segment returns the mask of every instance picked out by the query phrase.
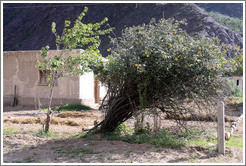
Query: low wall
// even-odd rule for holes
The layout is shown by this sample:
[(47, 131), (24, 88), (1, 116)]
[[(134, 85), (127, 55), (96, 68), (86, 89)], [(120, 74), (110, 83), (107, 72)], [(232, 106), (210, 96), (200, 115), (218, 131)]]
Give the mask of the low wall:
[[(52, 106), (58, 106), (68, 104), (80, 104), (84, 102), (80, 99), (75, 99), (77, 98), (72, 99), (64, 98), (54, 98), (52, 101)], [(37, 98), (35, 103), (35, 98), (25, 97), (27, 98), (21, 97), (17, 97), (18, 101), (18, 105), (32, 107), (38, 106), (38, 101)], [(11, 102), (13, 98), (14, 97), (6, 97), (6, 95), (3, 99), (3, 106), (10, 106)], [(47, 107), (49, 102), (49, 99), (47, 98), (40, 98), (39, 100), (41, 104), (41, 108)]]

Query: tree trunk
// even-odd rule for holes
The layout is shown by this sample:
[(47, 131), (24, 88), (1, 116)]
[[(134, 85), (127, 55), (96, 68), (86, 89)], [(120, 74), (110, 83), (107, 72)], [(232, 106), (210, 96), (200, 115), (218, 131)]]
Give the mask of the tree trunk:
[(50, 112), (48, 111), (46, 120), (45, 129), (45, 133), (48, 133), (50, 125), (51, 118), (50, 117)]
[[(131, 98), (127, 93), (123, 92), (121, 93), (120, 93), (116, 96), (113, 97), (108, 100), (108, 108), (106, 109), (106, 113), (105, 118), (102, 124), (99, 132), (113, 132), (117, 127), (119, 125), (133, 116), (134, 111), (135, 113), (136, 107), (136, 103), (133, 99), (132, 101)], [(137, 98), (138, 100), (138, 96), (133, 96), (132, 98), (135, 99)]]
[(52, 82), (51, 88), (49, 102), (48, 110), (47, 115), (45, 126), (45, 133), (48, 133), (50, 127), (51, 117), (51, 107), (53, 96), (53, 91), (54, 85)]

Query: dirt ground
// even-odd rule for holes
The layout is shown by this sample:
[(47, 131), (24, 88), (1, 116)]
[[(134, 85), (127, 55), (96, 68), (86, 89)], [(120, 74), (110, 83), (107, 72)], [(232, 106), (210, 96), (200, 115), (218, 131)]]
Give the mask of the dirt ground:
[[(107, 141), (99, 139), (88, 140), (80, 138), (71, 138), (71, 136), (81, 133), (82, 129), (92, 125), (95, 120), (101, 121), (102, 117), (102, 113), (96, 110), (87, 112), (88, 114), (75, 115), (78, 117), (72, 117), (70, 116), (62, 118), (54, 114), (54, 118), (59, 118), (65, 121), (65, 120), (86, 121), (86, 123), (77, 122), (73, 125), (63, 124), (51, 124), (51, 129), (55, 136), (55, 138), (42, 138), (35, 135), (41, 128), (41, 123), (23, 124), (19, 124), (16, 122), (10, 121), (16, 118), (36, 118), (36, 112), (38, 111), (20, 107), (21, 108), (5, 108), (3, 115), (4, 122), (3, 125), (5, 132), (3, 136), (3, 162), (6, 163), (243, 163), (243, 148), (231, 147), (226, 147), (226, 155), (218, 155), (215, 150), (210, 150), (202, 148), (198, 146), (190, 146), (179, 148), (158, 148), (153, 145), (145, 143), (143, 144), (132, 144), (121, 141)], [(162, 120), (162, 126), (171, 130), (180, 130), (179, 126), (172, 120)], [(217, 124), (213, 122), (200, 122), (200, 125), (206, 130), (212, 131), (216, 133)], [(234, 134), (238, 136), (242, 137), (243, 133), (243, 120), (242, 120)], [(194, 121), (189, 121), (188, 124), (189, 128), (194, 128), (199, 124)], [(226, 123), (226, 130), (230, 128), (230, 123)], [(88, 118), (81, 118), (81, 116), (86, 116), (95, 115)], [(126, 123), (132, 124), (132, 120)]]

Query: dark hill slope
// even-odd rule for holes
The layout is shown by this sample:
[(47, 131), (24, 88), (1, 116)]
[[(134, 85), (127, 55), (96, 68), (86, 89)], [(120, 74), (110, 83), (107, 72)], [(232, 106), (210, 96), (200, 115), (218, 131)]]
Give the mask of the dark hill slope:
[[(74, 20), (82, 11), (84, 6), (88, 6), (89, 10), (84, 20), (86, 22), (90, 22), (94, 23), (100, 21), (105, 17), (109, 17), (109, 25), (116, 28), (115, 29), (111, 36), (119, 36), (125, 27), (147, 23), (153, 18), (159, 19), (163, 17), (168, 18), (173, 17), (176, 19), (187, 19), (188, 25), (184, 28), (189, 34), (194, 35), (199, 33), (204, 37), (213, 37), (218, 36), (223, 42), (231, 45), (236, 44), (242, 47), (242, 38), (239, 34), (220, 25), (203, 10), (194, 4), (174, 4), (171, 3), (167, 4), (92, 4), (4, 4), (3, 16), (4, 30), (3, 38), (4, 42), (4, 51), (15, 50), (40, 50), (43, 46), (50, 45), (51, 49), (55, 49), (54, 36), (51, 32), (51, 22), (56, 21), (59, 33), (62, 29), (65, 19)], [(107, 47), (108, 49), (109, 40), (106, 36), (102, 40), (102, 45), (100, 49), (105, 56)]]
[(243, 8), (243, 4), (242, 2), (240, 3), (194, 3), (200, 7), (204, 8), (206, 11), (211, 12), (218, 12), (222, 14), (227, 15), (231, 17), (236, 17), (242, 19)]

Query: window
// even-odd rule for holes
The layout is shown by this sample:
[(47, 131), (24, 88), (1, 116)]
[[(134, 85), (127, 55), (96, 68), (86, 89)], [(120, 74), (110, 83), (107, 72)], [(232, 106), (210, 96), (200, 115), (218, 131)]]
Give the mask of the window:
[(40, 79), (40, 84), (46, 84), (47, 81), (45, 80), (47, 79), (46, 74), (47, 71), (40, 71), (42, 70), (39, 71), (40, 75), (39, 73)]
[[(47, 70), (39, 70), (39, 76), (40, 80), (39, 78), (40, 82), (39, 80), (40, 85), (47, 85), (47, 78), (50, 74), (51, 73)], [(58, 81), (57, 77), (55, 77), (55, 85), (57, 85)]]
[(239, 81), (238, 79), (236, 85), (239, 86)]

